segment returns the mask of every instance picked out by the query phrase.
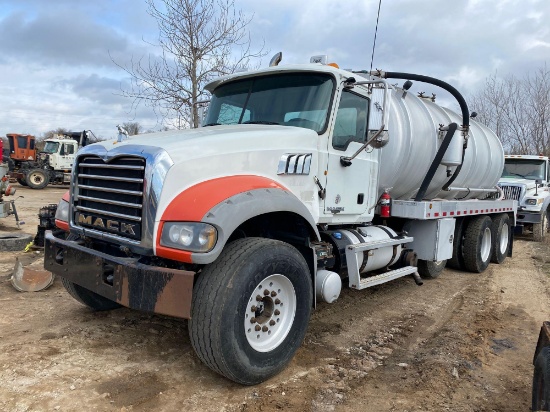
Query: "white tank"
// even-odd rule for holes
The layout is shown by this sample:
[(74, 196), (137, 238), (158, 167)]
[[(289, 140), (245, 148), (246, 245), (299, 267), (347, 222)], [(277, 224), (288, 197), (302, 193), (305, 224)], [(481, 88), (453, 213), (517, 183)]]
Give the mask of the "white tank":
[[(386, 188), (391, 188), (390, 193), (393, 199), (412, 199), (420, 187), (444, 137), (439, 131), (439, 124), (446, 126), (453, 122), (462, 125), (462, 117), (450, 110), (439, 106), (429, 99), (416, 97), (410, 92), (403, 98), (403, 89), (395, 89), (391, 91), (389, 121), (388, 125), (389, 143), (381, 149), (379, 195)], [(471, 120), (468, 143), (462, 168), (451, 186), (455, 187), (479, 189), (493, 189), (500, 178), (504, 164), (504, 152), (498, 137), (488, 128)], [(424, 199), (465, 199), (485, 197), (488, 192), (450, 192), (440, 190), (450, 178), (448, 171), (452, 174), (462, 159), (463, 136), (461, 131), (457, 129), (445, 155), (433, 178)]]

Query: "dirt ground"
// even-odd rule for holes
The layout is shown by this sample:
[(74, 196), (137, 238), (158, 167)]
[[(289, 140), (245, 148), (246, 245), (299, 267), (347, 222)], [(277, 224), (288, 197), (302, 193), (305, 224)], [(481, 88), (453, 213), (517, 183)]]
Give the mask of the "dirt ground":
[[(362, 291), (346, 289), (334, 304), (321, 304), (313, 314), (305, 341), (288, 368), (266, 383), (252, 387), (239, 386), (213, 373), (197, 359), (191, 347), (185, 321), (122, 309), (94, 314), (75, 301), (65, 292), (58, 278), (47, 291), (28, 293), (16, 292), (8, 281), (17, 255), (26, 262), (43, 258), (42, 252), (11, 252), (0, 255), (0, 411), (325, 411), (472, 411), (529, 411), (532, 373), (532, 358), (541, 322), (550, 319), (550, 245), (520, 239), (515, 241), (513, 258), (500, 265), (492, 264), (484, 274), (473, 274), (446, 269), (440, 277), (419, 287), (409, 278)], [(66, 189), (54, 186), (38, 191), (18, 187), (18, 209), (24, 221), (23, 231), (34, 234), (38, 223), (37, 213), (41, 206), (57, 202)], [(13, 231), (16, 225), (12, 217), (0, 220), (0, 232)]]

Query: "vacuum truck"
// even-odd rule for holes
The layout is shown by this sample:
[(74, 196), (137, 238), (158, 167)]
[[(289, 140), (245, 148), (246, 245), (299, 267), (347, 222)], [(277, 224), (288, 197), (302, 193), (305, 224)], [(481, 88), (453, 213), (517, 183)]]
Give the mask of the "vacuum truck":
[[(201, 128), (135, 136), (114, 145), (111, 140), (86, 146), (77, 153), (69, 192), (57, 207), (56, 223), (70, 233), (66, 240), (46, 232), (45, 268), (59, 276), (70, 296), (95, 310), (110, 310), (120, 306), (188, 319), (191, 342), (199, 358), (214, 371), (240, 384), (254, 385), (275, 375), (288, 364), (304, 338), (312, 309), (323, 302), (336, 304), (343, 284), (353, 289), (363, 289), (408, 276), (420, 285), (424, 278), (436, 278), (447, 265), (478, 273), (511, 255), (517, 201), (505, 199), (497, 186), (505, 158), (497, 136), (483, 125), (472, 122), (464, 99), (451, 85), (430, 77), (406, 73), (350, 71), (323, 62), (279, 67), (277, 55), (267, 69), (233, 74), (215, 80), (205, 86), (212, 96)], [(412, 81), (427, 82), (444, 88), (459, 101), (461, 116), (409, 91)], [(394, 82), (406, 79), (402, 88)]]

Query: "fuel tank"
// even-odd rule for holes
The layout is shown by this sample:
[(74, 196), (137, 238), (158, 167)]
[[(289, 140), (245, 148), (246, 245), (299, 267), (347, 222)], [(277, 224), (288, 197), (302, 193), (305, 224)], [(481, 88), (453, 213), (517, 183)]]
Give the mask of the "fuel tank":
[[(440, 132), (440, 125), (446, 126), (453, 122), (462, 125), (462, 116), (433, 102), (431, 99), (419, 97), (395, 87), (390, 93), (390, 112), (388, 125), (389, 143), (381, 149), (379, 196), (385, 188), (390, 188), (391, 198), (404, 200), (414, 198), (445, 136), (445, 132)], [(504, 154), (502, 146), (496, 134), (483, 125), (471, 120), (463, 166), (451, 187), (483, 189), (493, 189), (500, 178), (504, 163)], [(457, 130), (429, 186), (424, 199), (466, 199), (486, 197), (489, 192), (447, 191), (441, 190), (462, 160), (464, 137), (461, 131)]]

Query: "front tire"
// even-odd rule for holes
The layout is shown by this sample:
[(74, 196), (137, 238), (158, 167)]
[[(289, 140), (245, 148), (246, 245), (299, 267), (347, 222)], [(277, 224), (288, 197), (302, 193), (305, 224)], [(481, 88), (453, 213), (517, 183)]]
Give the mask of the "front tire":
[(490, 263), (492, 244), (491, 240), (492, 236), (491, 227), (492, 229), (492, 219), (488, 216), (475, 216), (468, 223), (464, 233), (464, 239), (463, 252), (465, 269), (471, 272), (478, 273), (484, 272)]
[(18, 178), (16, 179), (18, 183), (22, 186), (27, 187), (28, 185), (25, 179), (26, 178)]
[(25, 179), (28, 186), (32, 189), (42, 189), (48, 185), (49, 181), (49, 174), (45, 170), (41, 169), (33, 169), (28, 172)]
[(76, 300), (94, 311), (104, 311), (116, 309), (121, 307), (121, 305), (72, 282), (64, 278), (61, 278), (62, 284), (68, 293)]
[(543, 211), (541, 215), (541, 219), (540, 223), (534, 223), (532, 226), (533, 236), (533, 240), (536, 242), (542, 242), (546, 238), (548, 227), (547, 229), (548, 222), (547, 211)]
[(229, 244), (215, 262), (205, 267), (194, 285), (191, 318), (189, 322), (189, 331), (192, 345), (201, 361), (216, 372), (240, 384), (251, 385), (260, 383), (280, 372), (290, 361), (305, 337), (313, 300), (313, 293), (311, 277), (307, 263), (297, 249), (284, 242), (261, 238), (248, 238), (237, 240)]

